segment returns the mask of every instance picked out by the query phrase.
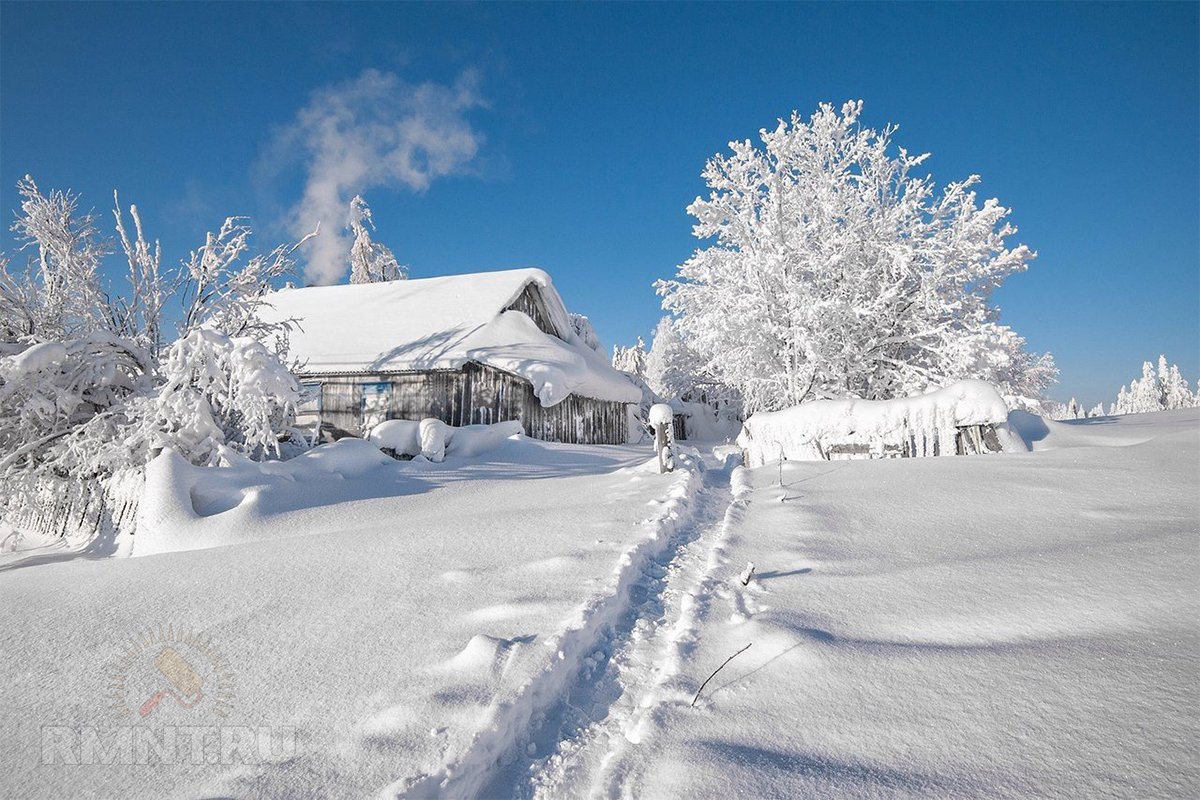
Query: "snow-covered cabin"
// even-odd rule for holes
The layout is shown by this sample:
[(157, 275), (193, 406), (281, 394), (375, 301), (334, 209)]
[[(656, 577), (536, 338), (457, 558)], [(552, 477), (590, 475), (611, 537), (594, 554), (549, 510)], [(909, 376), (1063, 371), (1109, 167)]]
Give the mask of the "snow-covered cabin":
[(289, 339), (287, 357), (300, 363), (298, 373), (324, 430), (334, 436), (359, 435), (382, 420), (437, 418), (453, 426), (520, 420), (528, 436), (550, 441), (597, 444), (626, 442), (628, 427), (627, 405), (640, 402), (640, 390), (580, 338), (549, 276), (540, 269), (521, 269), (379, 283), (284, 289), (267, 296), (270, 307), (260, 314), (266, 321), (295, 320)]

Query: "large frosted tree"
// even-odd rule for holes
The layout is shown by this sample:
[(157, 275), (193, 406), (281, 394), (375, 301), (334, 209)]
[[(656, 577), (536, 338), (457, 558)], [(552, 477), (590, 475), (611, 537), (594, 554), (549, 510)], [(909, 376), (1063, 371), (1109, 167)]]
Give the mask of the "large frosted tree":
[(697, 238), (715, 241), (682, 264), (675, 279), (655, 284), (688, 347), (702, 358), (702, 370), (741, 393), (748, 411), (779, 408), (821, 397), (889, 398), (919, 392), (958, 378), (977, 377), (1000, 383), (1007, 393), (1037, 395), (1056, 374), (1052, 360), (1024, 352), (1024, 340), (998, 322), (998, 312), (988, 298), (1007, 276), (1024, 270), (1035, 254), (1024, 245), (1008, 246), (1005, 240), (1017, 231), (1007, 220), (1010, 211), (994, 199), (977, 202), (975, 175), (937, 191), (931, 178), (915, 173), (927, 158), (893, 146), (894, 126), (878, 131), (860, 126), (861, 102), (849, 102), (839, 110), (825, 103), (807, 122), (797, 115), (760, 134), (762, 146), (746, 141), (730, 142), (731, 153), (712, 157), (703, 173), (711, 193), (689, 205)]

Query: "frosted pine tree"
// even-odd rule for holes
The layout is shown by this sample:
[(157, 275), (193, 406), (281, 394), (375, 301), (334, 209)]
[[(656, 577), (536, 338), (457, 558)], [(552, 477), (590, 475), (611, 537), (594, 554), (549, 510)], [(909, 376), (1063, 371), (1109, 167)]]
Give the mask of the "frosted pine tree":
[(1183, 377), (1177, 365), (1172, 364), (1164, 370), (1165, 357), (1160, 357), (1159, 378), (1162, 385), (1163, 407), (1169, 410), (1188, 408), (1196, 405), (1196, 399), (1190, 390), (1189, 384)]
[(351, 200), (347, 226), (354, 236), (350, 257), (351, 265), (350, 284), (381, 282), (408, 279), (408, 268), (399, 264), (391, 250), (383, 244), (372, 240), (368, 227), (374, 228), (372, 212), (362, 197), (357, 195)]
[(1111, 413), (1120, 414), (1145, 413), (1162, 410), (1171, 410), (1196, 406), (1200, 395), (1200, 383), (1196, 395), (1191, 392), (1188, 382), (1183, 377), (1177, 365), (1168, 363), (1164, 355), (1160, 355), (1156, 368), (1148, 361), (1143, 363), (1141, 379), (1135, 379), (1127, 388), (1122, 386)]
[(642, 338), (638, 337), (636, 344), (629, 347), (622, 347), (614, 345), (612, 365), (615, 369), (631, 374), (642, 380), (646, 380), (646, 351), (645, 344)]
[[(1035, 254), (1022, 244), (1010, 248), (1005, 240), (1017, 231), (1007, 220), (1010, 211), (994, 199), (977, 201), (975, 175), (937, 191), (931, 180), (916, 173), (927, 158), (893, 146), (894, 126), (877, 131), (859, 125), (862, 102), (849, 102), (838, 111), (826, 103), (806, 122), (797, 114), (760, 134), (761, 148), (747, 140), (730, 142), (731, 154), (712, 157), (703, 173), (711, 193), (689, 205), (698, 239), (715, 239), (680, 266), (675, 279), (656, 283), (665, 308), (676, 314), (679, 333), (713, 379), (742, 393), (749, 411), (778, 408), (821, 397), (888, 398), (911, 394), (963, 377), (988, 377), (994, 352), (1024, 345), (997, 324), (998, 312), (988, 300), (1007, 275), (1024, 270)], [(1054, 375), (1052, 360), (1027, 356), (1002, 367), (1018, 370), (1019, 393), (1040, 391)]]

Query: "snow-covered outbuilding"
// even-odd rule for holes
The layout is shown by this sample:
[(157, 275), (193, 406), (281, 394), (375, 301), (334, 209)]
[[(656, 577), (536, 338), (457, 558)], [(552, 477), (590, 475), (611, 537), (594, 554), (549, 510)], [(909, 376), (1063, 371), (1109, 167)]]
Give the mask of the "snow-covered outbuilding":
[(1008, 408), (996, 388), (980, 380), (963, 380), (923, 395), (884, 401), (858, 400), (818, 400), (779, 411), (756, 413), (746, 420), (738, 438), (747, 466), (759, 466), (777, 460), (826, 460), (957, 455), (1005, 451), (1006, 440), (1012, 446), (1007, 425)]
[(262, 318), (270, 321), (293, 320), (296, 325), (289, 337), (287, 358), (300, 363), (297, 372), (323, 428), (333, 436), (358, 435), (384, 419), (439, 419), (452, 426), (520, 420), (527, 435), (544, 440), (575, 443), (623, 443), (628, 436), (628, 405), (640, 402), (640, 390), (580, 337), (549, 276), (540, 269), (521, 269), (389, 282), (286, 289), (270, 294)]

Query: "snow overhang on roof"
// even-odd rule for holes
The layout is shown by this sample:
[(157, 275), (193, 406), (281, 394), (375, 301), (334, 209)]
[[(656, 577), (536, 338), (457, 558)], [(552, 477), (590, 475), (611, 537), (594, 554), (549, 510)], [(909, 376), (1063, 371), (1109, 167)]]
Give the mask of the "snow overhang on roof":
[[(378, 283), (286, 289), (269, 294), (260, 316), (266, 323), (293, 319), (297, 324), (290, 334), (288, 358), (301, 362), (302, 375), (404, 372), (459, 368), (473, 361), (528, 379), (543, 406), (553, 406), (572, 394), (604, 400), (639, 403), (641, 391), (609, 364), (607, 359), (580, 341), (548, 274), (533, 268)], [(538, 287), (558, 338), (541, 331), (527, 314), (507, 309), (531, 283)]]

